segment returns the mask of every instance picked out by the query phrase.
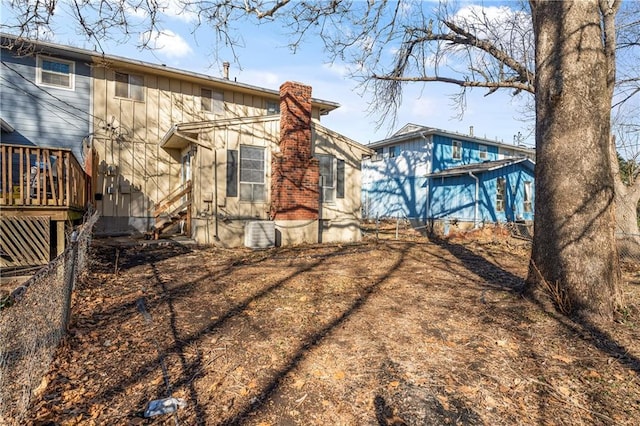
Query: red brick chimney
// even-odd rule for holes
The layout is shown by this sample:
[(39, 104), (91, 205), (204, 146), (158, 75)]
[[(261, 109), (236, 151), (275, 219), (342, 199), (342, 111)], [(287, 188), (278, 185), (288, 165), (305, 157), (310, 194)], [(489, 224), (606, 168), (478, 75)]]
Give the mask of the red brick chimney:
[(312, 156), (311, 125), (311, 87), (295, 82), (286, 82), (280, 86), (280, 109), (281, 113), (280, 132), (280, 155), (272, 155), (272, 173), (271, 188), (272, 202), (271, 213), (273, 219), (286, 220), (318, 220), (319, 198), (319, 164), (317, 159)]

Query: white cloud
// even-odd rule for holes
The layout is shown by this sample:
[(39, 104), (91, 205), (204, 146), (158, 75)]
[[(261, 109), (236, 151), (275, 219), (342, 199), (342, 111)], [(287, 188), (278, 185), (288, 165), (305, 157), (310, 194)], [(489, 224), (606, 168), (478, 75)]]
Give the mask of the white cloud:
[(154, 31), (143, 33), (140, 37), (142, 42), (148, 41), (150, 47), (159, 53), (169, 58), (180, 58), (192, 54), (193, 50), (185, 40), (179, 35), (170, 30), (164, 30), (161, 32)]
[(184, 5), (184, 0), (166, 0), (164, 1), (160, 1), (158, 5), (159, 10), (165, 15), (188, 23), (195, 22), (197, 19), (197, 14)]

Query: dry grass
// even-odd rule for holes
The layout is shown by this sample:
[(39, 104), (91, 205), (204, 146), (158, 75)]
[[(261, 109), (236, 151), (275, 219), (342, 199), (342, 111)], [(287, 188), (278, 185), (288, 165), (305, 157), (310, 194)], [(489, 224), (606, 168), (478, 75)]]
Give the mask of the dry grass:
[[(433, 243), (413, 233), (400, 241), (389, 239), (358, 244), (285, 248), (261, 251), (186, 248), (170, 245), (120, 248), (118, 270), (113, 265), (116, 248), (102, 244), (97, 251), (100, 267), (77, 290), (71, 334), (59, 352), (46, 388), (32, 408), (31, 422), (42, 424), (174, 424), (178, 424), (325, 425), (450, 424), (481, 425), (632, 425), (640, 418), (640, 333), (636, 308), (640, 301), (640, 272), (627, 269), (625, 293), (631, 307), (619, 324), (581, 324), (546, 310), (521, 297), (518, 291), (528, 264), (527, 243), (500, 235), (481, 235)], [(169, 395), (186, 399), (188, 405), (176, 414), (147, 420), (140, 416), (148, 401)]]

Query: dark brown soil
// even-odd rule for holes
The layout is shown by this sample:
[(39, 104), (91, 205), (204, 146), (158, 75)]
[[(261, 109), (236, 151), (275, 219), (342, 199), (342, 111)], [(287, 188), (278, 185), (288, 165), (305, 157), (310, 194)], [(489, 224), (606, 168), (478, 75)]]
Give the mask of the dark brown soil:
[[(130, 424), (232, 425), (627, 425), (638, 424), (640, 417), (640, 314), (640, 272), (637, 265), (625, 265), (625, 296), (628, 307), (615, 323), (591, 324), (571, 320), (522, 297), (518, 291), (527, 272), (528, 242), (494, 234), (435, 241), (412, 235), (353, 244), (309, 246), (258, 251), (187, 247), (174, 244), (116, 246), (97, 239), (95, 265), (75, 294), (71, 329), (32, 408), (31, 421), (37, 424), (125, 425)], [(175, 413), (147, 419), (141, 416), (148, 402), (171, 395), (185, 400), (188, 405)]]

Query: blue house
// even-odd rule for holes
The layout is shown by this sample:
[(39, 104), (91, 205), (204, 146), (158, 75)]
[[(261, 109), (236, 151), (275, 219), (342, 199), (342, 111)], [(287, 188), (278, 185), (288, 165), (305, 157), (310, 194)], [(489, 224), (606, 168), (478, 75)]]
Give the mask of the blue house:
[(81, 219), (89, 201), (90, 181), (84, 168), (86, 145), (92, 131), (92, 94), (91, 57), (87, 52), (71, 49), (63, 49), (54, 45), (25, 43), (10, 35), (0, 34), (0, 74), (2, 95), (0, 99), (0, 205), (2, 212), (0, 219), (5, 230), (0, 241), (0, 247), (4, 255), (0, 261), (0, 268), (18, 268), (44, 264), (64, 250), (68, 225)]
[(1, 38), (1, 59), (0, 76), (2, 80), (2, 96), (0, 102), (0, 117), (2, 121), (2, 143), (37, 147), (58, 148), (71, 150), (78, 161), (82, 163), (82, 141), (90, 135), (92, 102), (91, 93), (92, 81), (90, 65), (92, 61), (91, 57), (80, 50), (57, 48), (49, 44), (45, 49), (35, 45), (24, 44), (12, 36), (4, 35)]
[(465, 223), (469, 226), (478, 226), (483, 223), (492, 223), (533, 220), (534, 208), (534, 150), (522, 146), (510, 145), (473, 136), (472, 131), (467, 135), (455, 133), (409, 123), (389, 138), (369, 145), (377, 153), (363, 162), (363, 218), (406, 218), (423, 222), (434, 220), (445, 220)]

